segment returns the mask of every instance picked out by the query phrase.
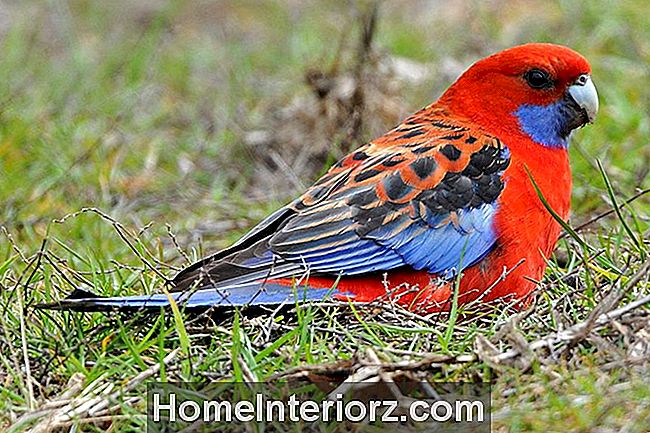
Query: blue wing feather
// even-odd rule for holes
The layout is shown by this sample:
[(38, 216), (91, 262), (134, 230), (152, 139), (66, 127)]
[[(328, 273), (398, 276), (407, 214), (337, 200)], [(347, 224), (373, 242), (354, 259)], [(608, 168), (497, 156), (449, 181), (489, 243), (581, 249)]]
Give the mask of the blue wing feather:
[(432, 273), (442, 273), (454, 269), (458, 269), (462, 255), (463, 268), (471, 265), (479, 259), (489, 250), (496, 240), (496, 234), (493, 228), (493, 221), (496, 210), (496, 204), (486, 205), (477, 208), (458, 212), (456, 223), (450, 222), (441, 226), (428, 226), (424, 228), (424, 222), (414, 222), (406, 229), (394, 236), (386, 238), (381, 235), (386, 231), (383, 227), (367, 235), (386, 247), (398, 253), (403, 259), (403, 264), (407, 264), (417, 270), (425, 269)]
[(336, 236), (344, 236), (345, 241), (335, 251), (331, 251), (326, 244), (333, 239), (328, 237), (305, 243), (304, 247), (283, 256), (284, 259), (301, 260), (314, 272), (325, 273), (341, 273), (345, 275), (355, 275), (382, 270), (388, 270), (407, 265), (417, 270), (424, 269), (432, 273), (444, 273), (448, 276), (454, 275), (459, 267), (462, 255), (463, 268), (473, 264), (487, 253), (496, 240), (496, 234), (493, 228), (493, 221), (496, 210), (496, 204), (486, 204), (481, 207), (459, 211), (455, 222), (440, 223), (450, 216), (441, 216), (433, 227), (421, 220), (411, 220), (408, 226), (398, 231), (394, 228), (404, 224), (403, 220), (398, 220), (369, 232), (362, 238), (353, 235), (351, 231)]
[[(473, 153), (463, 171), (448, 171), (440, 182), (434, 187), (420, 189), (406, 183), (409, 175), (396, 170), (388, 171), (384, 178), (390, 177), (391, 183), (376, 181), (374, 185), (383, 185), (382, 199), (377, 188), (353, 182), (320, 203), (295, 216), (288, 224), (270, 238), (269, 247), (280, 260), (304, 262), (312, 272), (355, 275), (407, 266), (449, 278), (461, 269), (472, 265), (485, 256), (494, 246), (497, 236), (494, 226), (494, 219), (497, 212), (497, 200), (504, 186), (502, 175), (509, 162), (509, 151), (497, 140)], [(427, 170), (436, 168), (435, 162), (429, 156)], [(368, 168), (376, 178), (381, 176), (376, 170)], [(406, 202), (401, 199), (409, 194), (412, 198)], [(389, 197), (396, 197), (403, 201), (391, 201)]]

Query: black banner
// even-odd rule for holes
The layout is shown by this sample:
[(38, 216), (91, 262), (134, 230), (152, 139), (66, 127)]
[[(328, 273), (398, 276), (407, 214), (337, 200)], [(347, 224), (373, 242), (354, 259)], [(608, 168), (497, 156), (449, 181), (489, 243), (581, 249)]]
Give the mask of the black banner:
[(368, 382), (335, 384), (327, 383), (253, 383), (231, 382), (193, 383), (149, 383), (147, 390), (147, 427), (149, 433), (178, 432), (324, 432), (466, 432), (489, 433), (491, 425), (490, 383)]

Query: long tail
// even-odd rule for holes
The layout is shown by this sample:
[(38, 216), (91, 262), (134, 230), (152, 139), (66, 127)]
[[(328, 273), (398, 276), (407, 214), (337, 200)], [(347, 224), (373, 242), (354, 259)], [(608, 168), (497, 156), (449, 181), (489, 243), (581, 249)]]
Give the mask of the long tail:
[(338, 295), (346, 295), (333, 288), (314, 288), (303, 284), (296, 286), (266, 281), (268, 282), (255, 282), (242, 285), (220, 288), (209, 288), (192, 291), (172, 292), (168, 295), (163, 293), (159, 294), (118, 297), (101, 297), (85, 290), (77, 289), (69, 297), (54, 303), (36, 305), (37, 309), (49, 309), (91, 312), (116, 310), (125, 311), (143, 310), (158, 311), (162, 308), (170, 307), (170, 296), (181, 308), (201, 310), (213, 307), (230, 307), (293, 304), (300, 302), (326, 300)]

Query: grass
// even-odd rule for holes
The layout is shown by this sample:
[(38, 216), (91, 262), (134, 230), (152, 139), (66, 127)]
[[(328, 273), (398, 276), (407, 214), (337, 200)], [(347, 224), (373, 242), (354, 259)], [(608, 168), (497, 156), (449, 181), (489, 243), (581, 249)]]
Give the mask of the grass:
[[(503, 47), (528, 41), (552, 41), (572, 46), (590, 59), (603, 107), (595, 124), (576, 133), (570, 151), (574, 173), (573, 228), (610, 209), (612, 214), (576, 233), (589, 248), (569, 236), (561, 240), (533, 308), (522, 313), (457, 311), (457, 316), (421, 318), (388, 309), (312, 306), (255, 317), (237, 313), (226, 321), (191, 318), (180, 311), (154, 318), (35, 312), (30, 306), (63, 297), (78, 285), (104, 295), (159, 292), (167, 277), (190, 261), (229, 244), (268, 213), (290, 199), (340, 153), (348, 126), (334, 115), (317, 119), (322, 128), (299, 128), (311, 119), (307, 109), (297, 115), (286, 107), (316, 100), (304, 74), (314, 70), (345, 77), (353, 72), (359, 27), (353, 6), (332, 1), (307, 3), (247, 2), (133, 4), (126, 2), (19, 3), (4, 7), (8, 18), (0, 21), (0, 221), (4, 229), (0, 236), (0, 430), (19, 432), (42, 426), (37, 410), (67, 391), (73, 398), (95, 392), (117, 393), (94, 424), (77, 421), (79, 431), (139, 431), (144, 427), (141, 373), (149, 380), (266, 380), (308, 365), (336, 367), (351, 374), (358, 363), (379, 361), (387, 366), (394, 362), (445, 359), (408, 372), (431, 380), (493, 380), (494, 428), (499, 431), (650, 431), (648, 348), (648, 306), (553, 345), (554, 350), (528, 350), (525, 346), (649, 294), (647, 275), (631, 286), (647, 259), (650, 201), (646, 195), (626, 205), (625, 199), (648, 187), (650, 118), (650, 32), (645, 1), (616, 2), (472, 2), (450, 5), (388, 2), (382, 5), (375, 42), (376, 56), (364, 76), (381, 95), (368, 102), (357, 142), (379, 135), (395, 120), (433, 100), (469, 62)], [(279, 136), (289, 130), (313, 162), (293, 177), (268, 157), (272, 150), (288, 161), (296, 151), (249, 139), (251, 130)], [(404, 58), (425, 69), (424, 79), (386, 79), (375, 65), (390, 56)], [(521, 352), (512, 358), (498, 358), (511, 348)], [(74, 421), (60, 420), (67, 429)]]

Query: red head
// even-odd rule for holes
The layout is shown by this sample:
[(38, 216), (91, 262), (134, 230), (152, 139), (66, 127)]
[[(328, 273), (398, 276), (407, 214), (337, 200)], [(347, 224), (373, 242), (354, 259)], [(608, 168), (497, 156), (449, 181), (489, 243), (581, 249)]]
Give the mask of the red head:
[(495, 126), (507, 134), (526, 135), (536, 143), (555, 148), (566, 147), (566, 138), (572, 130), (592, 120), (598, 108), (597, 94), (590, 78), (591, 69), (585, 58), (576, 52), (564, 46), (542, 43), (532, 43), (504, 50), (475, 63), (448, 89), (438, 102), (452, 114), (468, 118), (488, 131)]

